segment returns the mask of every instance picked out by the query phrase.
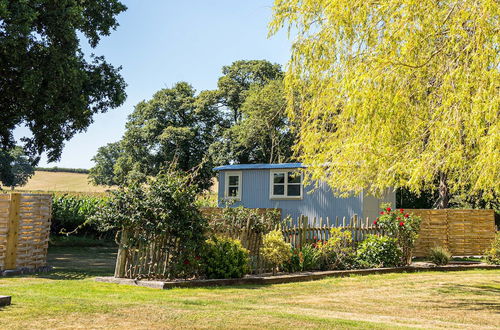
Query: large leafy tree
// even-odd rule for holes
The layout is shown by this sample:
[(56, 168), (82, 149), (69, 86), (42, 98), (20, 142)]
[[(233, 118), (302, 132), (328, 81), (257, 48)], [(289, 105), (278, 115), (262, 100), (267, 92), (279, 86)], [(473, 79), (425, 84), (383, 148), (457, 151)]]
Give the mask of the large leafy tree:
[(232, 142), (234, 159), (241, 159), (245, 158), (246, 162), (255, 163), (280, 163), (289, 161), (292, 156), (292, 147), (295, 140), (287, 117), (285, 113), (286, 103), (282, 80), (273, 80), (262, 87), (257, 85), (251, 87), (245, 100), (241, 107), (242, 119), (232, 127), (227, 132)]
[(119, 184), (116, 179), (114, 171), (116, 162), (117, 162), (119, 157), (123, 155), (123, 150), (120, 142), (113, 142), (99, 148), (96, 154), (92, 159), (95, 164), (95, 166), (90, 170), (89, 175), (90, 182), (96, 185), (102, 185), (111, 186)]
[(452, 194), (481, 195), (483, 199), (491, 199), (500, 194), (500, 71), (500, 3), (495, 0), (473, 1), (449, 0), (444, 1), (390, 0), (377, 2), (356, 0), (276, 0), (270, 30), (271, 35), (285, 26), (297, 33), (286, 78), (291, 117), (299, 126), (297, 147), (302, 161), (309, 164), (308, 171), (312, 179), (322, 179), (342, 193), (367, 189), (376, 194), (389, 187), (404, 187), (413, 192), (440, 190), (435, 207), (446, 208)]
[(279, 64), (274, 64), (266, 60), (241, 60), (233, 62), (231, 65), (222, 67), (222, 75), (218, 81), (218, 89), (214, 92), (218, 97), (218, 101), (229, 113), (228, 120), (233, 124), (242, 119), (241, 107), (245, 100), (249, 91), (252, 86), (265, 86), (269, 81), (283, 78), (283, 72)]
[(86, 39), (91, 47), (96, 47), (101, 37), (107, 35), (118, 26), (116, 16), (127, 8), (117, 0), (0, 0), (0, 148), (4, 150), (12, 148), (15, 142), (12, 133), (15, 127), (25, 125), (30, 129), (32, 134), (22, 138), (25, 149), (31, 157), (36, 159), (42, 152), (47, 152), (48, 160), (53, 161), (59, 158), (65, 141), (71, 138), (75, 133), (83, 131), (91, 124), (93, 115), (118, 106), (125, 100), (125, 84), (117, 69), (105, 61), (103, 57), (91, 55), (85, 56), (80, 46), (80, 39)]
[(13, 189), (17, 186), (22, 186), (26, 184), (31, 176), (34, 174), (34, 167), (22, 147), (16, 146), (8, 151), (0, 151), (0, 182), (4, 185), (12, 188)]
[(189, 83), (179, 82), (175, 86), (158, 91), (151, 100), (141, 102), (137, 104), (126, 125), (126, 131), (121, 143), (122, 151), (114, 166), (115, 182), (142, 180), (149, 176), (158, 174), (161, 170), (175, 163), (178, 169), (185, 171), (195, 170), (197, 182), (204, 188), (209, 186), (212, 175), (210, 162), (205, 156), (207, 150), (215, 138), (215, 133), (220, 122), (217, 108), (208, 103), (198, 102), (195, 96), (195, 91)]
[[(222, 68), (222, 75), (218, 81), (218, 89), (213, 91), (206, 91), (203, 98), (219, 109), (222, 119), (220, 136), (210, 148), (210, 156), (216, 164), (225, 164), (231, 162), (241, 163), (270, 162), (274, 160), (262, 154), (263, 150), (255, 150), (263, 146), (261, 142), (251, 141), (252, 137), (258, 137), (256, 130), (249, 125), (250, 121), (256, 124), (258, 114), (266, 116), (265, 111), (257, 111), (254, 106), (246, 105), (247, 109), (243, 110), (244, 104), (250, 94), (262, 93), (262, 97), (270, 97), (274, 100), (263, 100), (263, 103), (268, 102), (267, 107), (273, 107), (272, 113), (276, 114), (282, 106), (282, 99), (278, 95), (278, 90), (274, 93), (270, 90), (258, 92), (270, 82), (283, 80), (283, 72), (279, 64), (274, 64), (266, 60), (240, 60)], [(285, 114), (281, 110), (282, 118), (273, 120), (278, 124)], [(259, 126), (268, 119), (262, 117)], [(252, 104), (256, 105), (255, 95)], [(272, 105), (267, 101), (279, 103)], [(249, 108), (255, 108), (254, 112)], [(276, 155), (275, 149), (272, 155)]]

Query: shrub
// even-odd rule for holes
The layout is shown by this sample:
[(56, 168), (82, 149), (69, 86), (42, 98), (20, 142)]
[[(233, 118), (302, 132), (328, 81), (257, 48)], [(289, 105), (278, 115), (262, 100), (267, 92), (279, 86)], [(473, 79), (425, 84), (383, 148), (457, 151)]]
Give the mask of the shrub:
[(486, 251), (485, 252), (484, 258), (485, 262), (490, 263), (488, 264), (500, 265), (500, 233), (497, 232), (496, 236), (490, 248)]
[(298, 248), (293, 248), (291, 252), (291, 257), (288, 262), (283, 265), (284, 269), (289, 272), (306, 271), (320, 269), (320, 263), (318, 251), (312, 244), (307, 244), (303, 246)]
[(63, 194), (61, 195), (54, 195), (52, 199), (52, 209), (51, 232), (52, 234), (57, 235), (68, 233), (74, 233), (80, 235), (99, 237), (104, 235), (110, 237), (114, 234), (111, 233), (104, 233), (99, 231), (96, 224), (88, 221), (91, 217), (97, 213), (98, 209), (106, 203), (107, 197), (105, 196), (80, 195), (76, 194)]
[(389, 236), (397, 240), (397, 244), (402, 252), (401, 257), (402, 257), (401, 264), (403, 265), (407, 265), (411, 263), (412, 255), (412, 251), (420, 229), (421, 218), (419, 217), (404, 211), (404, 209), (392, 210), (389, 204), (384, 204), (381, 212), (380, 213), (380, 217), (375, 220), (375, 224), (379, 226)]
[(273, 266), (273, 274), (275, 274), (279, 267), (283, 264), (289, 261), (291, 256), (291, 244), (285, 242), (283, 238), (283, 234), (279, 230), (275, 230), (270, 232), (263, 237), (263, 245), (261, 249), (261, 253), (264, 259)]
[(224, 278), (241, 278), (248, 272), (249, 256), (249, 251), (243, 247), (240, 241), (225, 237), (220, 237), (214, 236), (214, 237), (206, 241), (205, 247), (201, 259), (202, 274), (211, 279)]
[(448, 264), (451, 259), (451, 255), (447, 249), (438, 246), (431, 249), (430, 252), (429, 257), (430, 261), (437, 265), (444, 265)]
[(349, 231), (344, 231), (339, 228), (332, 228), (330, 232), (330, 237), (326, 242), (318, 241), (315, 245), (318, 256), (318, 265), (320, 269), (347, 269), (352, 268), (354, 261), (354, 250), (352, 247), (352, 233)]
[(391, 267), (399, 266), (401, 262), (401, 252), (397, 244), (397, 242), (395, 238), (385, 236), (367, 235), (366, 239), (362, 241), (358, 248), (356, 261), (361, 268), (368, 268)]
[[(142, 185), (135, 183), (112, 192), (111, 197), (92, 219), (101, 231), (118, 230), (127, 234), (122, 236), (121, 247), (128, 251), (142, 251), (144, 257), (148, 259), (149, 266), (135, 268), (133, 263), (129, 263), (129, 276), (153, 276), (157, 278), (174, 278), (194, 276), (198, 270), (197, 264), (192, 261), (199, 257), (206, 239), (207, 223), (196, 206), (197, 186), (191, 182), (192, 178), (180, 171), (170, 170), (168, 172), (149, 179), (147, 183)], [(168, 258), (159, 256), (153, 253), (143, 253), (150, 246)], [(151, 273), (145, 269), (161, 269), (159, 274)]]

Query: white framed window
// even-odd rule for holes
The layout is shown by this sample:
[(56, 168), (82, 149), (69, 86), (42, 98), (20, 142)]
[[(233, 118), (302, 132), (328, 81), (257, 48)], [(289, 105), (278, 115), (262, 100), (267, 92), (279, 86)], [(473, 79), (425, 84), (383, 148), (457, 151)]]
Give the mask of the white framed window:
[(224, 195), (226, 199), (232, 199), (239, 200), (241, 199), (242, 179), (242, 172), (240, 171), (229, 171), (225, 173), (225, 188)]
[(297, 171), (283, 170), (270, 170), (270, 199), (303, 199), (303, 194), (302, 173)]

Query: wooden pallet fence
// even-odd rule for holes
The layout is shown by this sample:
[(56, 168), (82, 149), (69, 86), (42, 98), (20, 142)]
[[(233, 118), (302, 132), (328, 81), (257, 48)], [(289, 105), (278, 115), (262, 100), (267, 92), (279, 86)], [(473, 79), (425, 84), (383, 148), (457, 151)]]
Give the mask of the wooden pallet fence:
[(25, 268), (34, 269), (39, 267), (46, 266), (46, 260), (50, 229), (52, 200), (51, 195), (45, 194), (28, 194), (12, 193), (10, 194), (0, 194), (0, 270)]
[(416, 243), (414, 254), (416, 256), (423, 257), (428, 255), (431, 248), (438, 246), (448, 249), (452, 255), (459, 256), (472, 256), (483, 255), (484, 251), (489, 248), (495, 236), (495, 214), (493, 210), (461, 209), (427, 210), (429, 209), (410, 209), (406, 211), (422, 217), (420, 233)]
[(330, 232), (332, 228), (338, 228), (351, 232), (354, 244), (364, 240), (368, 234), (380, 234), (383, 232), (367, 218), (363, 219), (355, 215), (349, 219), (345, 217), (332, 219), (328, 217), (324, 218), (313, 218), (311, 222), (307, 216), (301, 216), (295, 221), (292, 219), (283, 222), (281, 226), (285, 241), (295, 247), (303, 246), (304, 244), (328, 240), (330, 236)]

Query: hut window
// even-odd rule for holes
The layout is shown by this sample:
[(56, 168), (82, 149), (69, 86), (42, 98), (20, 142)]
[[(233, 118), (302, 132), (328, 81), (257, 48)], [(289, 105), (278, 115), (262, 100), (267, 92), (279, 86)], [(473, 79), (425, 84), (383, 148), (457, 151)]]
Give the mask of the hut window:
[(225, 196), (226, 198), (235, 199), (241, 199), (241, 191), (242, 177), (242, 173), (240, 172), (226, 172), (225, 177)]
[(294, 171), (285, 171), (275, 170), (271, 172), (270, 199), (301, 199), (303, 190), (302, 185), (302, 177), (301, 173)]

